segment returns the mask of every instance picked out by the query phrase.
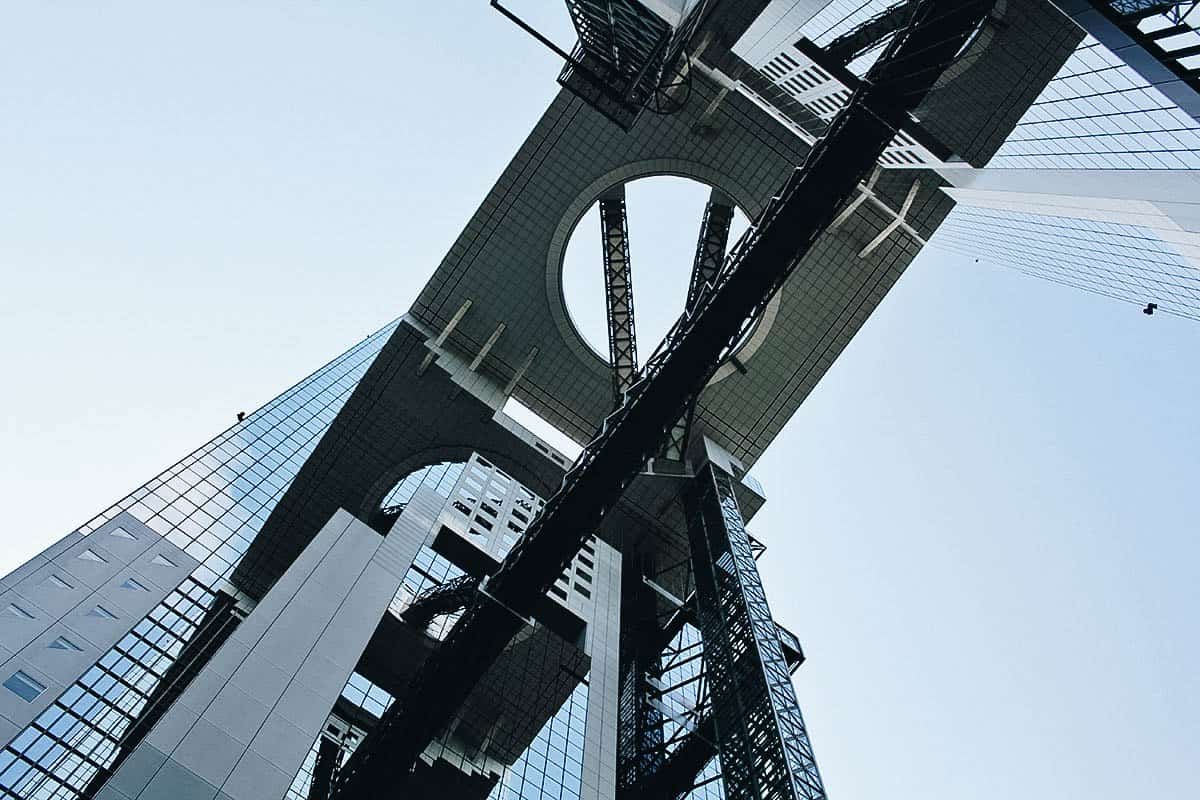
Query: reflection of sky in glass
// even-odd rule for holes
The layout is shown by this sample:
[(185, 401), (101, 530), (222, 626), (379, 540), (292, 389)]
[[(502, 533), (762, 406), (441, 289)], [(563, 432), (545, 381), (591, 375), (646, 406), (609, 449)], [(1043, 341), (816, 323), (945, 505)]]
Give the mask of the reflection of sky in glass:
[(932, 239), (931, 245), (1012, 268), (1024, 273), (1106, 296), (1141, 304), (1155, 302), (1162, 311), (1200, 320), (1200, 271), (1148, 228), (1114, 223), (963, 206), (956, 206)]
[(1027, 112), (990, 164), (997, 167), (1039, 167), (1101, 169), (1200, 169), (1200, 125), (1150, 85), (1139, 74), (1093, 38), (1087, 37)]
[(228, 577), (270, 513), (394, 329), (395, 322), (371, 336), (250, 415), (80, 528), (86, 534), (124, 509), (203, 563), (196, 577), (211, 586), (218, 577)]
[[(1093, 169), (1200, 169), (1200, 125), (1107, 48), (1088, 35), (1045, 88), (989, 165), (996, 167), (1043, 167)], [(801, 35), (824, 47), (892, 5), (881, 0), (834, 0), (810, 18), (787, 41), (787, 48)], [(848, 65), (852, 72), (862, 76), (876, 60), (886, 42), (882, 42)]]

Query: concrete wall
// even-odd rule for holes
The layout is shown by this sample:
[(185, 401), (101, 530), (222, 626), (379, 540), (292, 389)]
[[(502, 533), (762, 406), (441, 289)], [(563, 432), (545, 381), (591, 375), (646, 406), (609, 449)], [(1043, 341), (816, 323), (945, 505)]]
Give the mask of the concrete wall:
[(404, 535), (384, 538), (346, 512), (339, 509), (101, 791), (97, 800), (128, 800), (132, 798), (171, 798), (175, 800), (258, 800), (282, 797), (313, 743), (416, 552), (417, 541)]
[(128, 514), (122, 513), (86, 537), (74, 532), (0, 581), (0, 720), (0, 747), (7, 744), (123, 637), (199, 565), (197, 561)]

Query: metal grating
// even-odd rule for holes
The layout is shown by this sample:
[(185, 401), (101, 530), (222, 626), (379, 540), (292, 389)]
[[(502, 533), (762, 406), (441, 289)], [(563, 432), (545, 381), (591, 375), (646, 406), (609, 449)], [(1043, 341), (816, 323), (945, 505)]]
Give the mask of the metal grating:
[(551, 585), (660, 444), (668, 429), (684, 411), (688, 397), (705, 385), (725, 355), (737, 343), (866, 176), (908, 112), (922, 100), (991, 6), (982, 0), (924, 0), (908, 29), (895, 38), (851, 103), (763, 212), (758, 226), (748, 231), (696, 312), (680, 318), (647, 366), (645, 373), (565, 476), (562, 484), (413, 681), (409, 698), (386, 711), (379, 728), (355, 753), (338, 778), (338, 797), (371, 796), (401, 786), (423, 748), (452, 720), (478, 682), (524, 624), (535, 602)]
[(711, 465), (697, 479), (695, 490), (689, 501), (689, 530), (699, 606), (698, 620), (704, 643), (711, 703), (726, 796), (730, 800), (822, 800), (826, 795), (791, 681), (790, 672), (768, 604), (729, 475)]
[(637, 356), (628, 229), (624, 185), (603, 194), (599, 201), (610, 360), (614, 401), (614, 405), (619, 406), (625, 394), (637, 380)]

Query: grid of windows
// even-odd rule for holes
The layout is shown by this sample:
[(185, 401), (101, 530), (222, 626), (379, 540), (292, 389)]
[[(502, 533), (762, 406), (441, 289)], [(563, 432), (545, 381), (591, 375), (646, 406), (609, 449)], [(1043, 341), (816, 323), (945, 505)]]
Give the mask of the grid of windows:
[(376, 718), (380, 718), (395, 699), (383, 689), (356, 672), (352, 673), (341, 695), (348, 701), (357, 706)]
[(125, 734), (145, 707), (153, 691), (195, 631), (216, 596), (211, 591), (190, 577), (137, 625), (0, 753), (0, 787), (6, 797), (64, 800), (78, 797), (95, 774), (113, 762)]
[(93, 775), (113, 762), (123, 736), (145, 707), (148, 699), (195, 630), (214, 597), (210, 589), (230, 573), (398, 323), (393, 322), (335, 359), (79, 528), (87, 536), (124, 509), (197, 559), (202, 565), (30, 725), (0, 755), (0, 787), (5, 797), (68, 800), (79, 797)]
[(539, 732), (527, 750), (505, 774), (490, 795), (488, 800), (579, 800), (581, 793), (581, 782), (588, 685), (582, 682), (564, 704)]
[(1200, 320), (1200, 270), (1165, 243), (1154, 231), (1131, 225), (957, 205), (932, 239), (931, 246), (1005, 266), (1036, 277), (1141, 305), (1153, 302), (1164, 312)]
[[(321, 734), (311, 747), (286, 794), (283, 800), (307, 800), (321, 740), (327, 734), (334, 734), (342, 750), (339, 763), (343, 763), (362, 740), (363, 732), (335, 718), (331, 717), (325, 733)], [(390, 694), (355, 671), (351, 675), (342, 691), (341, 696), (378, 720), (395, 699)]]
[(228, 577), (311, 452), (394, 329), (395, 321), (366, 339), (144, 485), (79, 529), (86, 535), (125, 510), (203, 563), (196, 577), (211, 586), (218, 578)]
[(988, 167), (1111, 169), (1200, 169), (1200, 124), (1163, 95), (1113, 53), (1090, 36), (1085, 39), (1023, 117)]

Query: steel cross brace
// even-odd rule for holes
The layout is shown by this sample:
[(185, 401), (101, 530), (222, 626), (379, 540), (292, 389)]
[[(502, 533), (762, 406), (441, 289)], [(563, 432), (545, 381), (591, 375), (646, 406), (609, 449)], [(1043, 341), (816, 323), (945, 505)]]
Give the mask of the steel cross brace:
[[(734, 210), (733, 202), (723, 193), (713, 188), (703, 216), (689, 284), (685, 313), (691, 313), (698, 308), (705, 294), (715, 282), (724, 262)], [(680, 461), (684, 459), (690, 435), (691, 424), (694, 416), (696, 398), (692, 397), (688, 403), (687, 410), (672, 427), (661, 454), (664, 458)]]
[(663, 741), (662, 713), (651, 704), (647, 673), (658, 674), (662, 670), (661, 650), (655, 650), (652, 644), (657, 626), (655, 596), (643, 579), (644, 564), (630, 554), (626, 554), (622, 565), (620, 654), (619, 659), (620, 678), (618, 704), (617, 786), (631, 786), (660, 767)]
[[(392, 704), (377, 728), (357, 749), (340, 772), (335, 795), (347, 798), (383, 796), (401, 786), (420, 753), (454, 718), (472, 689), (529, 618), (533, 608), (650, 457), (656, 453), (668, 431), (685, 410), (687, 398), (704, 386), (722, 360), (796, 267), (874, 165), (913, 107), (919, 104), (993, 4), (979, 0), (923, 0), (907, 29), (894, 38), (852, 99), (762, 215), (758, 225), (747, 233), (696, 312), (680, 318), (623, 403), (606, 421), (524, 534), (415, 677), (407, 700)], [(856, 259), (845, 268), (858, 268)]]
[(825, 47), (825, 52), (842, 66), (847, 65), (891, 35), (904, 28), (919, 0), (902, 0), (835, 39)]
[(712, 711), (727, 800), (822, 800), (826, 796), (780, 642), (778, 630), (770, 612), (729, 475), (711, 464), (698, 478), (688, 499), (689, 536), (691, 541), (699, 605), (698, 621), (704, 645)]
[(620, 185), (605, 193), (599, 200), (610, 359), (614, 400), (614, 406), (620, 406), (625, 393), (637, 381), (637, 355), (628, 230), (624, 186)]

